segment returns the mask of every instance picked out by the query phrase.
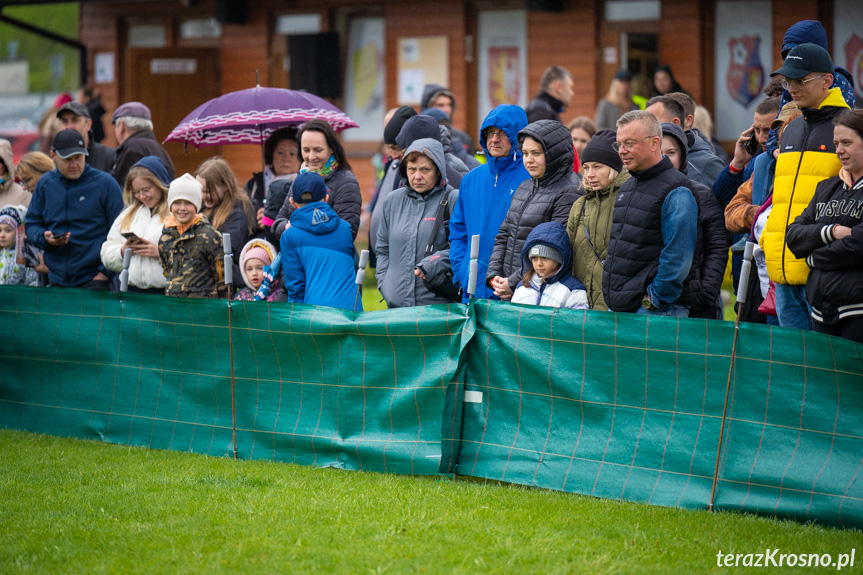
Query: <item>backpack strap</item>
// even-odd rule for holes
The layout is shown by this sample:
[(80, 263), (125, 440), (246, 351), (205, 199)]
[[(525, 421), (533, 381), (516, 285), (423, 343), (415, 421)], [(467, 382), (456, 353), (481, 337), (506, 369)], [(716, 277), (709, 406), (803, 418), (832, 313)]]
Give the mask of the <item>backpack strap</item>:
[[(449, 202), (449, 194), (445, 191), (442, 198), (436, 215), (434, 224), (425, 250), (425, 256), (428, 256), (434, 253), (434, 241), (442, 223), (443, 225), (444, 217), (448, 211), (447, 207)], [(446, 221), (448, 222), (449, 218), (447, 216)]]

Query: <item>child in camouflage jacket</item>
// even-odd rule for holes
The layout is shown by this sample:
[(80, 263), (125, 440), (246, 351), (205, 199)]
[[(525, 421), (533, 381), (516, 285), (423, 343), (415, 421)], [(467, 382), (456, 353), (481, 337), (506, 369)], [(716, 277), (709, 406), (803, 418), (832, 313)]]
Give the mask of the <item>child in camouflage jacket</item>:
[(167, 296), (198, 298), (228, 298), (228, 289), (223, 277), (224, 253), (221, 234), (210, 225), (206, 217), (198, 213), (201, 207), (202, 185), (188, 173), (170, 183), (168, 201), (171, 213), (164, 221), (164, 226), (159, 243), (160, 259), (167, 282), (165, 292)]

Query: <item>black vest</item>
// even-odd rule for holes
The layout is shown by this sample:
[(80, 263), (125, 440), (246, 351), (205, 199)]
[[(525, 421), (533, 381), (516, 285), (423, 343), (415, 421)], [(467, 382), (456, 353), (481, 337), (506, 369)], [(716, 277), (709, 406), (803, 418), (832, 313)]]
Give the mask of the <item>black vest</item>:
[[(633, 177), (622, 186), (617, 196), (613, 212), (608, 251), (603, 273), (603, 295), (610, 310), (618, 312), (635, 312), (640, 307), (647, 288), (657, 273), (660, 254), (664, 246), (662, 231), (662, 206), (667, 195), (676, 188), (689, 186), (689, 179), (682, 173), (675, 169), (666, 156), (661, 161), (648, 169), (632, 173)], [(687, 290), (688, 278), (684, 285), (684, 295)]]

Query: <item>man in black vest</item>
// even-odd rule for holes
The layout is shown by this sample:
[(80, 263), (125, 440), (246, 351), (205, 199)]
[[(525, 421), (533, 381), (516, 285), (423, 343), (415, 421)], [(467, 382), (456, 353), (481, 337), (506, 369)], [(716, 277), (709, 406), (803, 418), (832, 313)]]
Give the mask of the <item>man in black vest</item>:
[(687, 291), (697, 236), (698, 206), (686, 176), (674, 168), (670, 160), (661, 154), (662, 134), (660, 123), (651, 112), (636, 110), (624, 114), (618, 121), (616, 148), (624, 164), (633, 177), (622, 186), (615, 201), (609, 245), (603, 273), (603, 294), (611, 311), (687, 317), (690, 309), (678, 301)]

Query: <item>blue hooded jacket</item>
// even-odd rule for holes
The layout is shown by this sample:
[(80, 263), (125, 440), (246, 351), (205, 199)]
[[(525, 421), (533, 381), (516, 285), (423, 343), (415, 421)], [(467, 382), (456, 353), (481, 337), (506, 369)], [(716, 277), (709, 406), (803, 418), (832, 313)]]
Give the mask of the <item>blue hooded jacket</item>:
[(493, 126), (505, 132), (513, 148), (506, 157), (494, 158), (489, 155), (485, 137), (481, 136), (480, 141), (488, 160), (486, 164), (470, 171), (462, 180), (459, 187), (459, 194), (450, 221), (450, 257), (454, 278), (465, 290), (464, 302), (468, 301), (467, 291), (470, 265), (470, 239), (472, 235), (480, 234), (476, 298), (498, 299), (484, 282), (497, 233), (506, 216), (512, 196), (521, 182), (531, 178), (522, 162), (522, 155), (518, 141), (518, 133), (528, 125), (526, 114), (521, 107), (513, 105), (500, 105), (491, 111), (482, 124), (481, 131)]
[[(562, 224), (556, 221), (541, 223), (531, 231), (526, 240), (521, 253), (522, 265), (522, 276), (533, 267), (528, 254), (531, 248), (538, 244), (544, 244), (556, 248), (561, 254), (564, 261), (555, 274), (543, 282), (541, 290), (537, 294), (537, 306), (541, 300), (543, 289), (548, 285), (560, 282), (570, 290), (587, 290), (583, 283), (571, 275), (572, 265), (572, 257), (571, 244), (565, 228)], [(523, 286), (523, 281), (518, 283), (518, 287)]]
[(285, 288), (290, 302), (334, 307), (351, 310), (362, 311), (362, 301), (357, 296), (354, 262), (355, 252), (350, 224), (339, 218), (334, 210), (324, 201), (309, 203), (293, 211), (290, 217), (290, 226), (281, 236), (280, 245)]

